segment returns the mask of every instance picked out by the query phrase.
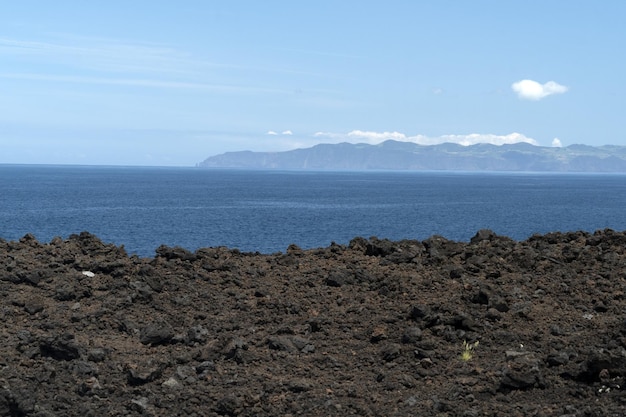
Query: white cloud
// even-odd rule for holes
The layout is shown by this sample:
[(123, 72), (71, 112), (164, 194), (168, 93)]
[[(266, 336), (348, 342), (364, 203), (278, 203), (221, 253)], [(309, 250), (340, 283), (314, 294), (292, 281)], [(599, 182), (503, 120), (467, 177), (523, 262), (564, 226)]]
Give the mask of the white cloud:
[(276, 136), (280, 135), (287, 136), (291, 136), (293, 135), (293, 131), (289, 130), (285, 130), (280, 133), (280, 134), (276, 131), (272, 130), (268, 130), (270, 131), (266, 132), (266, 135)]
[(376, 144), (390, 139), (395, 140), (416, 143), (422, 145), (432, 145), (444, 143), (454, 143), (466, 146), (482, 143), (497, 145), (510, 144), (523, 142), (535, 145), (539, 145), (537, 141), (522, 134), (514, 132), (506, 135), (486, 134), (444, 135), (432, 137), (421, 135), (406, 136), (408, 135), (398, 132), (379, 132), (355, 130), (345, 134), (326, 132), (318, 132), (313, 136), (318, 138), (323, 137), (328, 142), (354, 142), (352, 143), (362, 142), (372, 144)]
[(552, 81), (542, 84), (533, 80), (526, 79), (515, 82), (510, 86), (520, 99), (535, 100), (539, 100), (550, 95), (557, 94), (561, 94), (567, 92), (569, 88)]
[[(123, 40), (57, 34), (48, 36), (46, 41), (16, 39), (0, 36), (0, 55), (8, 68), (18, 68), (17, 72), (0, 74), (2, 78), (28, 79), (39, 81), (155, 88), (171, 88), (202, 91), (207, 90), (225, 93), (264, 94), (291, 94), (292, 90), (287, 90), (251, 85), (249, 72), (289, 72), (279, 69), (269, 69), (212, 62), (164, 44), (127, 41)], [(65, 68), (67, 76), (50, 72), (33, 73), (19, 68)], [(232, 70), (247, 74), (233, 83)], [(94, 76), (94, 70), (98, 75)]]
[(191, 82), (172, 81), (156, 79), (141, 79), (113, 78), (82, 76), (76, 76), (72, 75), (68, 76), (27, 73), (0, 73), (0, 78), (13, 79), (33, 80), (34, 81), (84, 84), (103, 85), (111, 85), (163, 89), (174, 89), (221, 92), (222, 93), (239, 93), (243, 94), (258, 93), (280, 93), (284, 95), (285, 91), (251, 87), (247, 87), (232, 85), (225, 85)]
[(407, 139), (406, 135), (395, 131), (393, 132), (377, 132), (369, 131), (353, 130), (346, 135), (350, 138), (354, 138), (363, 139), (369, 142), (375, 142), (377, 143), (382, 141), (391, 139), (396, 140), (402, 141)]
[(439, 143), (447, 142), (456, 143), (466, 146), (482, 143), (497, 145), (520, 143), (528, 143), (534, 145), (538, 145), (538, 143), (535, 139), (529, 138), (520, 133), (515, 132), (506, 135), (486, 134), (451, 135), (445, 135), (435, 138)]
[(552, 142), (552, 146), (555, 147), (561, 147), (563, 146), (559, 138), (554, 138)]
[(134, 72), (147, 72), (188, 73), (191, 62), (189, 55), (162, 44), (130, 42), (112, 39), (79, 37), (75, 36), (57, 36), (51, 41), (37, 41), (0, 37), (0, 52), (9, 56), (33, 59), (42, 59), (46, 61), (64, 62), (74, 67), (78, 67), (125, 73)]

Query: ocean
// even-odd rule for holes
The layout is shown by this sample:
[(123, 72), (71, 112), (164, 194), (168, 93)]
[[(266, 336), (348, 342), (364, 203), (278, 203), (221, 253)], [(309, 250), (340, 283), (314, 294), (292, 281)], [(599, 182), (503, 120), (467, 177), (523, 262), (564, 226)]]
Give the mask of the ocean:
[(202, 247), (225, 246), (247, 252), (284, 252), (291, 243), (306, 248), (326, 247), (332, 242), (346, 244), (355, 236), (422, 240), (436, 234), (453, 240), (467, 241), (480, 229), (487, 228), (517, 240), (523, 240), (536, 233), (583, 230), (591, 232), (606, 228), (626, 230), (626, 175), (612, 174), (408, 172), (332, 172), (217, 170), (193, 168), (0, 165), (0, 239), (17, 240), (29, 232), (41, 242), (85, 231), (95, 234), (105, 242), (124, 246), (128, 253), (151, 258), (159, 245), (180, 246), (192, 251)]

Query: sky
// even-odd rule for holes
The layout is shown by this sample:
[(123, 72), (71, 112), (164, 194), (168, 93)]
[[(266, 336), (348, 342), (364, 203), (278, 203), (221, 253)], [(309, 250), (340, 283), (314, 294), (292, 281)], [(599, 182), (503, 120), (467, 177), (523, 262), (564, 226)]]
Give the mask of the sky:
[(0, 163), (33, 164), (192, 166), (212, 155), (238, 150), (282, 151), (327, 143), (349, 142), (374, 144), (391, 139), (427, 144), (453, 142), (462, 144), (526, 142), (542, 146), (626, 144), (624, 125), (626, 104), (625, 1), (531, 0), (282, 1), (274, 0), (143, 0), (71, 1), (24, 0), (0, 2)]

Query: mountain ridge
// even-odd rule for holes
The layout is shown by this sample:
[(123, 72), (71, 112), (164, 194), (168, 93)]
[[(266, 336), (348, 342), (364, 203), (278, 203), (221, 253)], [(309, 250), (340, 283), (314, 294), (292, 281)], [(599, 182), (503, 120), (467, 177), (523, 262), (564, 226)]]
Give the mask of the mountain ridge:
[(436, 145), (421, 145), (410, 142), (388, 140), (375, 145), (360, 143), (355, 144), (344, 142), (336, 144), (321, 143), (311, 147), (279, 152), (262, 152), (244, 151), (228, 152), (210, 157), (196, 165), (202, 168), (278, 169), (323, 170), (406, 170), (410, 171), (431, 170), (455, 171), (586, 172), (626, 172), (626, 147), (613, 145), (593, 146), (576, 144), (565, 147), (543, 147), (521, 142), (513, 144), (496, 145), (483, 143), (466, 146), (454, 143), (444, 143)]

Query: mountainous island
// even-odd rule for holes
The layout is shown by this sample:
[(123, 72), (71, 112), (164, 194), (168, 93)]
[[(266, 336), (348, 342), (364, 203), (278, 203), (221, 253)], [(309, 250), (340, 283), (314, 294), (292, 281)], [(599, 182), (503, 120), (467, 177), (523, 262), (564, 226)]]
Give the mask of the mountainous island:
[(435, 145), (421, 145), (410, 142), (388, 140), (379, 144), (374, 145), (359, 143), (320, 144), (312, 147), (281, 152), (254, 152), (250, 151), (230, 152), (210, 157), (196, 165), (203, 168), (280, 169), (324, 170), (417, 170), (468, 171), (520, 171), (543, 172), (626, 172), (626, 146), (607, 145), (596, 147), (585, 145), (572, 145), (565, 147), (545, 147), (522, 143), (500, 145), (478, 144), (467, 146), (451, 143), (446, 143)]

